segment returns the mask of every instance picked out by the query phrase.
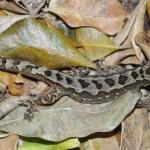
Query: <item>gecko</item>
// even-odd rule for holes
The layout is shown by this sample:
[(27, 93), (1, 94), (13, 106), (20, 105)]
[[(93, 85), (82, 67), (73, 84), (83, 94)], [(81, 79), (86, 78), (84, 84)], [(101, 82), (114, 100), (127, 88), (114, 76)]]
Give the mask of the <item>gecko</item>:
[(130, 90), (133, 90), (138, 89), (142, 86), (146, 86), (150, 84), (150, 63), (145, 64), (147, 65), (137, 67), (137, 68), (130, 70), (128, 70), (122, 73), (117, 73), (106, 76), (91, 76), (85, 77), (75, 76), (63, 73), (57, 70), (48, 69), (47, 67), (35, 65), (30, 62), (22, 60), (17, 60), (5, 58), (0, 58), (0, 70), (6, 71), (14, 73), (19, 73), (25, 76), (34, 78), (38, 80), (42, 81), (50, 85), (50, 90), (48, 91), (47, 98), (43, 99), (41, 99), (41, 103), (44, 104), (52, 104), (59, 100), (60, 98), (64, 96), (68, 96), (74, 100), (80, 103), (91, 104), (98, 104), (103, 103), (114, 100), (120, 96), (124, 93)]

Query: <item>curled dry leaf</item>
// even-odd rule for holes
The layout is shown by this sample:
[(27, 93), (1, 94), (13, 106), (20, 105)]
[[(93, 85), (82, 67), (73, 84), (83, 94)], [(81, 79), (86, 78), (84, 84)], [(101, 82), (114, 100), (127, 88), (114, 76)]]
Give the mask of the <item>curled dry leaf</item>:
[(42, 23), (34, 19), (29, 18), (17, 22), (14, 24), (7, 30), (1, 34), (0, 35), (0, 56), (3, 57), (10, 57), (15, 59), (19, 58), (20, 59), (25, 59), (37, 64), (44, 65), (51, 68), (57, 68), (75, 66), (83, 66), (90, 67), (94, 68), (95, 66), (82, 55), (69, 41), (66, 37), (56, 30), (48, 27)]
[(3, 150), (17, 150), (17, 145), (19, 141), (19, 137), (17, 135), (13, 134), (10, 135), (2, 139), (0, 139), (0, 149)]
[(138, 13), (133, 27), (132, 38), (131, 37), (132, 45), (133, 47), (137, 57), (138, 58), (140, 63), (143, 61), (143, 53), (142, 55), (140, 47), (136, 45), (135, 40), (135, 38), (138, 33), (143, 31), (144, 27), (144, 19), (146, 8), (145, 4), (146, 6), (146, 0), (142, 3), (144, 4), (140, 6), (142, 7), (140, 8)]
[[(131, 14), (128, 18), (128, 19), (121, 31), (115, 36), (113, 40), (114, 40), (114, 42), (118, 45), (131, 45), (130, 34), (132, 33), (130, 33), (132, 28), (134, 24), (138, 9), (137, 7)], [(129, 40), (127, 38), (128, 36)]]
[(103, 32), (107, 34), (113, 35), (119, 32), (122, 27), (124, 23), (125, 16), (126, 16), (125, 12), (120, 4), (117, 0), (81, 0), (83, 1), (75, 0), (68, 0), (70, 1), (65, 0), (59, 1), (61, 0), (51, 0), (49, 4), (49, 8), (45, 9), (45, 12), (49, 11), (54, 13), (58, 15), (69, 25), (73, 27), (86, 26), (90, 26), (98, 29)]
[(140, 0), (139, 4), (138, 5), (129, 16), (128, 19), (125, 24), (121, 31), (115, 36), (114, 40), (117, 45), (122, 45), (126, 46), (127, 45), (131, 45), (131, 40), (133, 27), (135, 26), (135, 21), (137, 17), (137, 16), (139, 13), (140, 9), (142, 9), (142, 6), (145, 4), (146, 0)]
[(126, 57), (130, 56), (135, 55), (135, 53), (133, 49), (124, 49), (126, 50), (121, 50), (114, 53), (108, 56), (104, 59), (103, 64), (105, 66), (114, 66), (118, 65), (121, 60)]
[(83, 28), (79, 28), (74, 30), (74, 34), (75, 38), (76, 39), (82, 44), (80, 45), (84, 47), (85, 48), (80, 50), (92, 61), (94, 61), (103, 57), (104, 57), (113, 52), (118, 49), (117, 48), (117, 47), (113, 41), (107, 36), (103, 33), (102, 33), (97, 30), (93, 28), (87, 27)]
[[(93, 140), (93, 137), (87, 141), (81, 144), (81, 150), (88, 150), (86, 149), (91, 150), (99, 150), (99, 148), (102, 150), (111, 150), (113, 146), (113, 150), (120, 150), (119, 148), (119, 144), (117, 140), (116, 135), (110, 136), (111, 135), (107, 136), (107, 134), (107, 132), (105, 136), (103, 133), (102, 136), (98, 137), (100, 138), (94, 138)], [(97, 135), (101, 135), (101, 134), (97, 134)]]
[(128, 56), (128, 57), (123, 59), (120, 63), (121, 64), (127, 64), (125, 65), (132, 64), (139, 65), (139, 61), (136, 56)]
[(122, 44), (122, 46), (130, 46), (132, 45), (134, 49), (136, 55), (139, 61), (140, 64), (143, 61), (144, 57), (142, 53), (141, 54), (141, 50), (140, 47), (137, 46), (134, 40), (135, 40), (135, 37), (138, 33), (143, 31), (144, 21), (145, 10), (146, 0), (141, 0), (136, 9), (135, 9), (126, 23), (124, 27), (116, 37), (114, 39), (116, 44), (117, 43), (118, 45)]
[(23, 9), (22, 9), (14, 3), (15, 2), (9, 1), (9, 2), (5, 0), (1, 0), (3, 1), (0, 1), (0, 9), (2, 9), (10, 11), (16, 13), (23, 14), (27, 14), (27, 12)]
[(150, 127), (149, 129), (150, 123), (149, 124), (150, 117), (149, 119), (150, 115), (147, 111), (144, 116), (145, 120), (144, 118), (144, 123), (143, 132), (142, 141), (140, 146), (140, 150), (145, 150), (150, 148), (150, 141), (149, 143), (150, 135)]
[(25, 18), (30, 17), (27, 15), (13, 15), (11, 16), (0, 16), (0, 33), (2, 33), (3, 32), (16, 22)]
[(0, 131), (0, 138), (2, 138), (6, 137), (10, 135), (10, 133), (6, 133), (2, 131)]
[(136, 35), (138, 36), (135, 37), (135, 41), (140, 47), (143, 51), (145, 55), (148, 59), (149, 61), (150, 59), (150, 36), (147, 36), (149, 35), (143, 32), (140, 33)]
[(141, 150), (140, 146), (141, 146), (143, 136), (143, 132), (145, 129), (145, 125), (146, 121), (144, 120), (148, 119), (146, 113), (147, 115), (147, 113), (146, 109), (135, 109), (135, 111), (129, 116), (128, 117), (124, 122), (123, 120), (122, 127), (122, 136), (121, 141), (122, 139), (121, 144), (121, 150), (127, 149), (136, 150), (134, 149), (138, 150)]

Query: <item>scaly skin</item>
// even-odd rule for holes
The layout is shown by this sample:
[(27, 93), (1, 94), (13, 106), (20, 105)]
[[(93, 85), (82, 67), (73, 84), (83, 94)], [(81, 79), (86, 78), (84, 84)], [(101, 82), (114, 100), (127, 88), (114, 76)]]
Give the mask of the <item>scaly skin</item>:
[(127, 71), (123, 73), (119, 74), (113, 74), (109, 76), (105, 77), (101, 76), (97, 77), (91, 76), (86, 78), (82, 78), (78, 76), (73, 76), (63, 73), (60, 72), (56, 70), (51, 70), (45, 67), (41, 66), (37, 66), (27, 61), (23, 61), (1, 58), (0, 59), (0, 69), (3, 70), (12, 72), (16, 73), (20, 73), (26, 76), (35, 78), (51, 85), (53, 85), (48, 93), (47, 98), (48, 99), (42, 99), (41, 101), (42, 103), (51, 104), (58, 100), (63, 96), (68, 96), (81, 103), (85, 103), (94, 104), (102, 103), (116, 99), (117, 97), (121, 95), (125, 92), (129, 90), (134, 90), (146, 85), (150, 84), (150, 65), (149, 63), (146, 65), (142, 67), (137, 67), (136, 69)]

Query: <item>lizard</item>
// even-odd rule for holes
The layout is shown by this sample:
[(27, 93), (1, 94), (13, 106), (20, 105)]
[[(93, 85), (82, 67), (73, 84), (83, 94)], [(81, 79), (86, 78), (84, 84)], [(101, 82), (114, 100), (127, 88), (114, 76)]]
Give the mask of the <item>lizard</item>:
[(117, 73), (106, 76), (89, 76), (85, 78), (83, 77), (78, 76), (74, 76), (67, 74), (61, 72), (57, 70), (52, 70), (47, 68), (43, 66), (39, 66), (23, 60), (17, 60), (6, 58), (0, 58), (0, 70), (2, 70), (15, 73), (20, 73), (25, 76), (34, 78), (42, 81), (50, 85), (50, 89), (47, 95), (47, 98), (43, 99), (41, 99), (41, 103), (44, 104), (48, 104), (50, 105), (54, 103), (64, 96), (68, 96), (78, 102), (88, 104), (98, 104), (103, 103), (114, 100), (125, 92), (129, 90), (133, 90), (138, 89), (142, 86), (146, 86), (150, 84), (150, 63), (145, 64), (147, 65), (137, 67), (137, 68), (121, 73)]

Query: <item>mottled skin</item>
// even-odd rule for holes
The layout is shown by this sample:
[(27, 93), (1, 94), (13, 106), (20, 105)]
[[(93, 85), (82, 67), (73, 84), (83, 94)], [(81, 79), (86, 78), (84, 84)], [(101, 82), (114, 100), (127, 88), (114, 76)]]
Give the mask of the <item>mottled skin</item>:
[(51, 70), (45, 67), (39, 66), (37, 66), (27, 61), (22, 61), (14, 60), (10, 59), (0, 58), (0, 69), (3, 70), (12, 72), (16, 73), (20, 73), (26, 76), (35, 78), (51, 85), (53, 85), (48, 93), (47, 98), (40, 100), (44, 104), (51, 104), (58, 100), (62, 97), (64, 96), (68, 96), (81, 103), (85, 103), (94, 104), (102, 103), (116, 99), (117, 97), (121, 95), (125, 92), (129, 90), (133, 90), (138, 89), (142, 86), (144, 86), (150, 84), (150, 65), (149, 63), (146, 65), (142, 67), (137, 67), (136, 69), (127, 71), (124, 73), (118, 74), (114, 74), (107, 77), (99, 76), (100, 77), (89, 76), (91, 77), (82, 78), (78, 76), (73, 76), (63, 73), (60, 72), (56, 70)]

